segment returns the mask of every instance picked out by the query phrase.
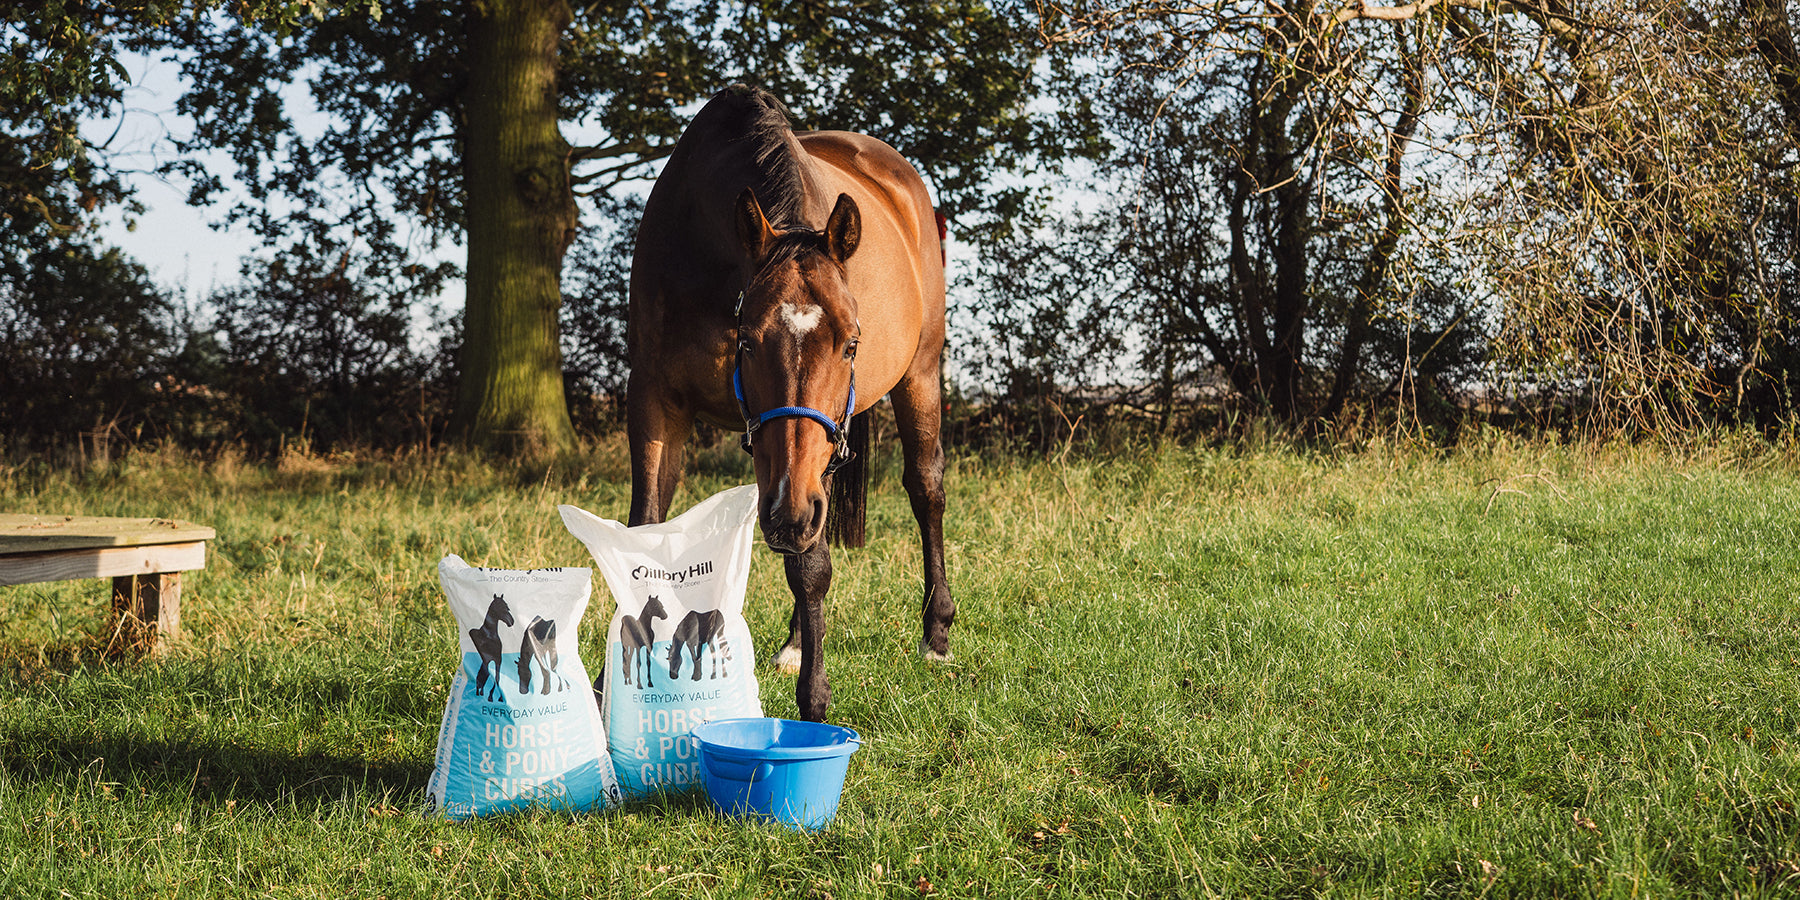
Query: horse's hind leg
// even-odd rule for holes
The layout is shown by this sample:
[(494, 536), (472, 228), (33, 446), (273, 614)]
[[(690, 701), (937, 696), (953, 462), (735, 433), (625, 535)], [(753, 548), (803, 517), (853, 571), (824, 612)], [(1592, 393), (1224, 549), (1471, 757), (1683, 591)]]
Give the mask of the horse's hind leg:
[(927, 660), (943, 661), (951, 658), (947, 635), (956, 615), (956, 605), (949, 588), (945, 568), (942, 521), (946, 503), (943, 482), (944, 457), (941, 442), (942, 397), (938, 367), (933, 365), (925, 375), (916, 371), (901, 381), (890, 394), (903, 451), (903, 483), (920, 530), (923, 556), (924, 591), (920, 653)]

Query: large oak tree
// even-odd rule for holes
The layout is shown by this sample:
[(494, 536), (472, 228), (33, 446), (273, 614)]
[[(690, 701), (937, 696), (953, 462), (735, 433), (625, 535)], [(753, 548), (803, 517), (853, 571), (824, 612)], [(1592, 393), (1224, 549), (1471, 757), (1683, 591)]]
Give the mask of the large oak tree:
[[(477, 445), (524, 452), (564, 449), (575, 442), (563, 396), (558, 326), (563, 260), (578, 232), (579, 195), (648, 177), (672, 145), (691, 105), (734, 79), (760, 83), (790, 102), (802, 126), (866, 130), (894, 144), (924, 169), (949, 212), (1004, 217), (1022, 192), (986, 188), (991, 172), (1040, 166), (1079, 149), (1084, 118), (1028, 106), (1031, 99), (1056, 93), (1056, 67), (1040, 58), (1025, 15), (981, 3), (838, 3), (713, 5), (659, 2), (569, 4), (566, 0), (389, 0), (376, 15), (340, 15), (283, 36), (208, 15), (171, 23), (164, 43), (193, 86), (178, 107), (198, 124), (184, 150), (228, 149), (237, 171), (215, 172), (196, 154), (167, 167), (193, 183), (195, 202), (212, 202), (234, 183), (250, 196), (229, 209), (229, 219), (275, 243), (308, 234), (350, 234), (367, 251), (403, 267), (414, 248), (459, 240), (466, 242), (466, 298), (453, 429)], [(295, 84), (303, 84), (326, 124), (321, 127), (292, 110)], [(567, 138), (572, 129), (599, 138), (578, 147)]]

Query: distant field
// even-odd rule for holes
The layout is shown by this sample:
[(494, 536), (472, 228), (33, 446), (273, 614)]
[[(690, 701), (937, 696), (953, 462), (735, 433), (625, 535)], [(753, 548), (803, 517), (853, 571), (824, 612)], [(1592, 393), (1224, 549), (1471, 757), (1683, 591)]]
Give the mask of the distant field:
[[(835, 826), (814, 836), (720, 819), (694, 794), (585, 817), (530, 815), (451, 825), (419, 813), (457, 640), (434, 570), (446, 552), (495, 567), (589, 564), (554, 512), (560, 502), (623, 519), (630, 490), (617, 452), (547, 471), (495, 470), (457, 456), (382, 461), (291, 458), (278, 467), (149, 455), (88, 473), (0, 464), (0, 511), (188, 518), (218, 529), (208, 569), (189, 578), (182, 611), (188, 640), (160, 661), (111, 665), (90, 651), (105, 614), (101, 582), (0, 588), (0, 896), (15, 897), (1064, 897), (1797, 895), (1800, 879), (1800, 462), (1787, 452), (1736, 443), (1687, 452), (1626, 448), (1580, 450), (1494, 439), (1451, 453), (1386, 449), (1337, 454), (1271, 449), (1178, 449), (1044, 461), (953, 456), (948, 542), (958, 616), (950, 666), (918, 660), (918, 541), (891, 456), (877, 474), (867, 549), (837, 552), (828, 643), (835, 721), (863, 732)], [(766, 658), (784, 636), (789, 601), (776, 557), (758, 552), (748, 613)], [(706, 455), (680, 506), (750, 477), (733, 448)], [(601, 587), (580, 638), (594, 670), (610, 604)], [(760, 671), (768, 714), (793, 715), (792, 678)]]

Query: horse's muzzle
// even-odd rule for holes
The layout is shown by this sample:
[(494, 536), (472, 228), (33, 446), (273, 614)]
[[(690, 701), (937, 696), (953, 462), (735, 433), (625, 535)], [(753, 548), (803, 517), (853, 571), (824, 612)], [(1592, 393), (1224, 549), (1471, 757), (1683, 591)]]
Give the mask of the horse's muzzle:
[(822, 491), (814, 491), (803, 497), (787, 499), (784, 492), (777, 492), (772, 496), (766, 495), (758, 516), (765, 542), (770, 548), (781, 554), (798, 554), (809, 550), (822, 538), (827, 514), (827, 501)]

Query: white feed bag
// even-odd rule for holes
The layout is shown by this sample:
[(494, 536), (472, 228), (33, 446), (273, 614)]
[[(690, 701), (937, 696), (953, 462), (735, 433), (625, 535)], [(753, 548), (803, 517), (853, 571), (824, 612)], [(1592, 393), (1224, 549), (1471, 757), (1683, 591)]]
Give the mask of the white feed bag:
[(530, 808), (594, 811), (617, 801), (619, 796), (600, 715), (578, 649), (579, 624), (590, 597), (591, 570), (584, 568), (509, 570), (472, 567), (453, 554), (439, 562), (440, 581), (459, 626), (461, 663), (451, 685), (428, 789), (428, 803), (451, 820)]
[(601, 707), (606, 720), (614, 768), (626, 796), (643, 796), (663, 788), (684, 789), (703, 780), (692, 728), (712, 719), (762, 716), (750, 631), (742, 615), (750, 563), (758, 493), (754, 484), (719, 492), (667, 523), (630, 527), (566, 505), (559, 507), (565, 526), (589, 548), (617, 604), (609, 630)]

